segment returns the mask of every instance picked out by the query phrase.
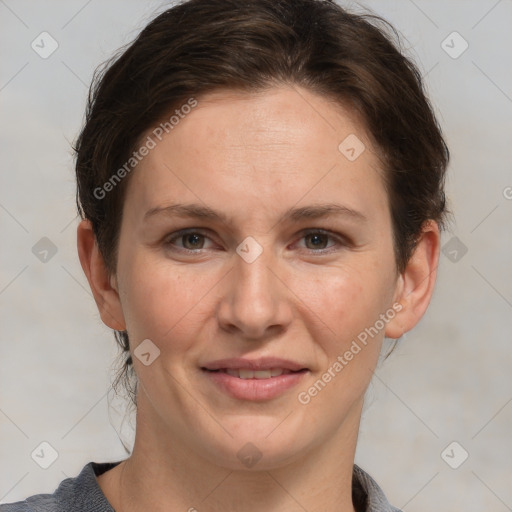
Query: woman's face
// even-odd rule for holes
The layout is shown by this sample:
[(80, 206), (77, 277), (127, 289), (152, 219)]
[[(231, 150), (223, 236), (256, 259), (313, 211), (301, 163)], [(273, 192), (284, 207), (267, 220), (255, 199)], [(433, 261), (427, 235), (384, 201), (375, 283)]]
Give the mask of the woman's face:
[(310, 449), (356, 436), (363, 396), (375, 368), (384, 335), (396, 338), (401, 278), (396, 276), (389, 205), (377, 159), (361, 126), (327, 100), (300, 88), (278, 88), (259, 94), (215, 93), (199, 99), (196, 107), (159, 140), (151, 130), (147, 132), (156, 144), (134, 169), (126, 194), (120, 235), (117, 274), (115, 281), (139, 380), (138, 409), (145, 425), (188, 450), (228, 468), (250, 467), (247, 457), (260, 458), (257, 469), (276, 467), (306, 454)]

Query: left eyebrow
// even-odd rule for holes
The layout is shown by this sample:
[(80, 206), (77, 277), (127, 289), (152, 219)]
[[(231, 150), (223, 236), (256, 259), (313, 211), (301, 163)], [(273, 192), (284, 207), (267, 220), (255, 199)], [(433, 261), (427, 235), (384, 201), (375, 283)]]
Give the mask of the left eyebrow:
[(330, 216), (343, 216), (361, 222), (367, 222), (368, 218), (361, 212), (343, 205), (335, 204), (322, 204), (318, 205), (314, 205), (298, 208), (288, 210), (283, 217), (283, 220), (288, 220), (299, 221), (303, 219), (315, 219)]
[[(335, 204), (321, 204), (289, 209), (282, 217), (280, 221), (300, 221), (306, 219), (310, 220), (322, 218), (330, 216), (342, 216), (360, 222), (367, 222), (368, 218), (361, 212), (343, 205)], [(230, 219), (224, 214), (201, 204), (193, 203), (188, 204), (174, 204), (163, 207), (156, 207), (152, 208), (145, 213), (144, 218), (145, 222), (156, 215), (176, 216), (186, 218), (194, 218), (220, 221), (226, 224), (230, 224)]]

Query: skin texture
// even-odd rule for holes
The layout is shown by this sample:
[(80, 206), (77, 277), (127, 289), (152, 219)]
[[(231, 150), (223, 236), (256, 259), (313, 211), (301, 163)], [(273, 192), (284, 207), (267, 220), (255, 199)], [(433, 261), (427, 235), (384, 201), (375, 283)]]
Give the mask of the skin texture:
[[(151, 339), (161, 353), (148, 367), (133, 357), (139, 383), (136, 442), (131, 457), (97, 479), (116, 511), (185, 511), (194, 507), (199, 511), (352, 511), (351, 474), (364, 395), (378, 360), (383, 337), (397, 338), (415, 326), (425, 312), (433, 292), (439, 255), (439, 230), (437, 224), (429, 221), (404, 274), (396, 275), (388, 200), (383, 184), (379, 161), (361, 124), (345, 110), (322, 97), (295, 86), (275, 88), (256, 94), (221, 91), (198, 99), (198, 106), (152, 149), (131, 176), (124, 205), (116, 276), (108, 276), (88, 220), (78, 227), (78, 253), (105, 325), (117, 330), (128, 329), (133, 351), (144, 339)], [(310, 370), (297, 386), (270, 400), (255, 402), (235, 399), (220, 391), (200, 368), (207, 362), (226, 357), (255, 358), (273, 356), (295, 360)], [(365, 329), (370, 327), (395, 304), (402, 308), (307, 405), (299, 403), (298, 394), (309, 389)], [(282, 218), (289, 209), (328, 203), (346, 206), (365, 215), (365, 222), (341, 215), (293, 220)], [(144, 221), (147, 210), (176, 203), (198, 203), (226, 215), (224, 221), (157, 214)], [(349, 161), (337, 148), (349, 134), (355, 134), (367, 147), (355, 161)], [(249, 264), (235, 250), (247, 236), (253, 237), (264, 251)], [(245, 467), (236, 455), (247, 442), (255, 445), (263, 457), (251, 468)], [(196, 238), (174, 236), (179, 229), (200, 230)], [(333, 232), (330, 236), (303, 233), (313, 229)]]

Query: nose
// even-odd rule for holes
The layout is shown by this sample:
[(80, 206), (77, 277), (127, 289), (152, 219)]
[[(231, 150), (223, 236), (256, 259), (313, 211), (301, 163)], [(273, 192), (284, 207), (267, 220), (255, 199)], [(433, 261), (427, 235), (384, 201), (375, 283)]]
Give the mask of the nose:
[(290, 290), (283, 281), (274, 258), (270, 250), (264, 250), (256, 260), (249, 263), (237, 254), (233, 257), (235, 261), (233, 270), (228, 273), (225, 285), (222, 289), (222, 296), (218, 305), (217, 314), (220, 327), (224, 330), (250, 340), (259, 340), (280, 334), (285, 331), (291, 322), (293, 315), (291, 299), (292, 295)]

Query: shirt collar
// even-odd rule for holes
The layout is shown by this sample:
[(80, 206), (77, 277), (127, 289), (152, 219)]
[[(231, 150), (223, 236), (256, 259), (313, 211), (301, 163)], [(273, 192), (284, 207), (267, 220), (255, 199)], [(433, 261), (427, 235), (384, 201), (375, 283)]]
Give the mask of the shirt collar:
[[(353, 498), (357, 512), (401, 512), (400, 510), (392, 506), (388, 501), (382, 490), (372, 477), (357, 465), (353, 466), (353, 480), (352, 484)], [(92, 499), (95, 507), (102, 506), (99, 510), (113, 511), (97, 482), (96, 477), (119, 464), (121, 461), (116, 462), (104, 463), (89, 462), (82, 470), (76, 480), (76, 489), (88, 489), (91, 494), (86, 499)]]
[(352, 485), (354, 502), (355, 506), (359, 505), (359, 508), (356, 508), (357, 512), (402, 512), (390, 504), (382, 490), (372, 477), (358, 466), (354, 464), (353, 473), (353, 481)]

